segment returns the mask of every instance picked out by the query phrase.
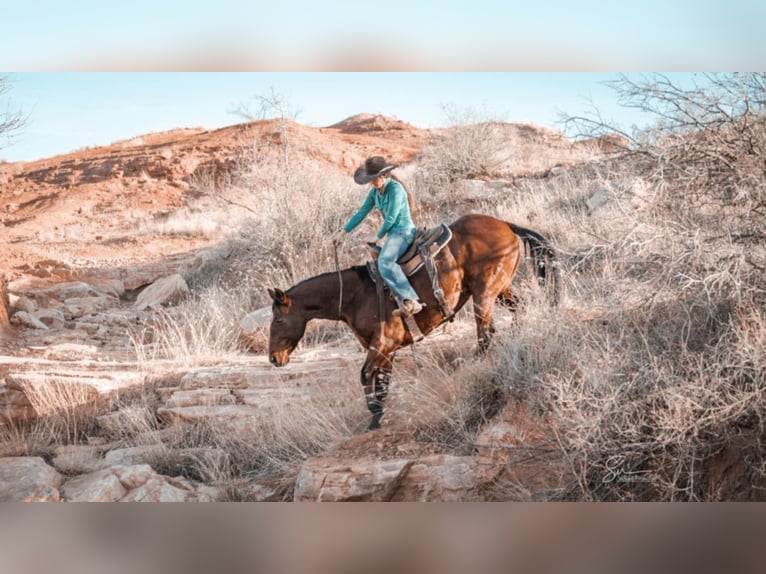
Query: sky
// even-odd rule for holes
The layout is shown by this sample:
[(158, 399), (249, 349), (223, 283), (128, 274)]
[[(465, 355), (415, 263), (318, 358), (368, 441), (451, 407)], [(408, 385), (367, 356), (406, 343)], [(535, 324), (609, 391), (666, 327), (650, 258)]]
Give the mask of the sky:
[(605, 84), (619, 76), (614, 73), (531, 73), (507, 72), (419, 73), (415, 72), (339, 73), (328, 72), (298, 73), (257, 72), (253, 73), (165, 73), (71, 73), (15, 73), (5, 74), (9, 84), (5, 100), (27, 117), (25, 127), (9, 142), (1, 142), (0, 157), (8, 161), (30, 161), (92, 146), (104, 145), (147, 133), (185, 127), (217, 128), (245, 121), (235, 109), (257, 104), (257, 97), (278, 93), (288, 104), (288, 114), (302, 124), (318, 127), (331, 125), (357, 113), (382, 114), (424, 128), (444, 126), (464, 117), (537, 124), (561, 129), (560, 114), (581, 115), (594, 103), (605, 114), (628, 126), (641, 123), (641, 117), (616, 105), (615, 91)]
[(449, 119), (443, 107), (473, 111), (490, 119), (555, 126), (560, 113), (579, 114), (593, 103), (608, 117), (627, 127), (646, 120), (617, 105), (615, 93), (603, 83), (622, 71), (634, 74), (658, 71), (680, 74), (707, 71), (755, 71), (764, 68), (766, 3), (761, 0), (643, 0), (638, 4), (604, 0), (483, 0), (440, 2), (433, 0), (389, 0), (384, 3), (363, 0), (307, 1), (219, 0), (199, 6), (180, 0), (134, 0), (128, 4), (93, 0), (9, 2), (2, 10), (3, 27), (0, 36), (0, 76), (9, 79), (8, 91), (0, 97), (0, 111), (19, 111), (27, 117), (26, 127), (10, 142), (0, 139), (0, 160), (27, 161), (177, 127), (220, 127), (243, 121), (230, 110), (274, 89), (294, 108), (301, 123), (317, 126), (329, 125), (357, 113), (380, 113), (423, 127), (441, 126)]
[(761, 0), (643, 0), (634, 3), (611, 0), (392, 0), (373, 2), (364, 0), (217, 0), (213, 3), (191, 3), (186, 0), (133, 0), (127, 3), (98, 0), (29, 0), (3, 3), (0, 42), (0, 70), (51, 71), (121, 71), (138, 69), (156, 71), (319, 71), (335, 70), (440, 71), (574, 71), (659, 69), (665, 71), (722, 70), (735, 61), (749, 71), (762, 65), (766, 4)]

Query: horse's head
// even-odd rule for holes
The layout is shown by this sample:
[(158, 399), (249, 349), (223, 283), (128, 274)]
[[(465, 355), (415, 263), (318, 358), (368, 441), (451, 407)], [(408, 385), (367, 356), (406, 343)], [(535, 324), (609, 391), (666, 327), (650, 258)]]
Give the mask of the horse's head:
[(269, 294), (273, 300), (273, 316), (270, 328), (269, 351), (269, 362), (275, 366), (285, 366), (289, 361), (289, 356), (303, 336), (306, 328), (307, 320), (301, 312), (296, 309), (291, 298), (279, 289), (268, 289)]

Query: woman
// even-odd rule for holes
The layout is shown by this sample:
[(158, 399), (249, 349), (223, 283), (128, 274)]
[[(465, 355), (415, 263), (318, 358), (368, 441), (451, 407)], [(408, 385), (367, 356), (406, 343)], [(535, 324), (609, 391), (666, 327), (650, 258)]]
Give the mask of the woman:
[(359, 185), (372, 184), (364, 202), (356, 214), (351, 217), (344, 227), (333, 235), (333, 241), (336, 245), (364, 219), (375, 206), (382, 214), (383, 223), (375, 236), (370, 237), (367, 241), (372, 244), (386, 238), (377, 260), (380, 275), (401, 303), (401, 312), (410, 316), (420, 312), (423, 306), (397, 261), (414, 239), (416, 232), (410, 209), (408, 194), (404, 187), (393, 175), (386, 176), (399, 165), (387, 163), (381, 155), (367, 159), (364, 165), (355, 171), (354, 181)]

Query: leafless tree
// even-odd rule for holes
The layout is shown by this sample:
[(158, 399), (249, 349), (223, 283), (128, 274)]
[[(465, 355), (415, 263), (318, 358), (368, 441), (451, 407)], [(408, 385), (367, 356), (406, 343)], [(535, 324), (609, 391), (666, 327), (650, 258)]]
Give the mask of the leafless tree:
[[(5, 110), (0, 112), (0, 149), (8, 146), (12, 138), (24, 125), (26, 121), (26, 117), (20, 111), (13, 108), (10, 102), (6, 102), (4, 106)], [(10, 86), (9, 79), (4, 76), (0, 76), (0, 103), (4, 99), (3, 96), (9, 92)]]
[(286, 96), (277, 91), (275, 87), (271, 86), (268, 91), (254, 95), (248, 102), (240, 103), (229, 111), (249, 121), (269, 119), (277, 119), (281, 120), (298, 118), (300, 111), (292, 106)]
[(299, 109), (293, 107), (288, 98), (271, 86), (268, 91), (254, 95), (248, 102), (243, 102), (228, 111), (249, 121), (268, 120), (276, 120), (279, 128), (279, 141), (275, 142), (282, 148), (282, 158), (285, 170), (289, 169), (291, 156), (288, 134), (288, 120), (295, 120), (300, 113)]
[(672, 215), (681, 228), (693, 235), (702, 230), (711, 242), (719, 241), (747, 247), (745, 259), (754, 268), (765, 271), (766, 265), (760, 246), (766, 244), (766, 109), (766, 73), (712, 73), (695, 75), (686, 86), (662, 74), (652, 74), (635, 77), (624, 75), (608, 85), (616, 91), (620, 105), (641, 110), (655, 119), (648, 127), (630, 133), (603, 119), (596, 110), (586, 115), (564, 117), (562, 122), (570, 135), (592, 137), (618, 134), (626, 141), (622, 160), (640, 162), (644, 172), (662, 193), (657, 198), (657, 207)]

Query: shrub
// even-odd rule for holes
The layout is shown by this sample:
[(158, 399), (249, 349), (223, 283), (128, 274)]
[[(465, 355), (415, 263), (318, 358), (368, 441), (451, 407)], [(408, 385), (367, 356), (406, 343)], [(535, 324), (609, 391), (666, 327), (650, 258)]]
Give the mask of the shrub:
[[(624, 154), (572, 170), (567, 177), (527, 183), (527, 195), (516, 202), (529, 213), (547, 214), (557, 240), (568, 297), (561, 316), (542, 306), (522, 305), (514, 334), (500, 349), (499, 375), (515, 400), (524, 402), (550, 421), (551, 437), (570, 471), (560, 497), (582, 500), (715, 500), (723, 496), (762, 497), (748, 485), (766, 485), (766, 468), (762, 454), (764, 398), (763, 344), (766, 337), (764, 284), (766, 271), (762, 219), (766, 133), (763, 129), (764, 82), (762, 76), (713, 75), (707, 88), (680, 89), (663, 77), (648, 78), (645, 83), (628, 82), (630, 100), (659, 113), (663, 121), (632, 140), (633, 147)], [(713, 479), (722, 452), (739, 458), (748, 483), (744, 492), (737, 476)], [(740, 490), (720, 486), (721, 479), (736, 483)]]
[(450, 196), (455, 184), (461, 180), (491, 177), (508, 158), (509, 154), (505, 134), (500, 123), (494, 120), (481, 119), (474, 110), (459, 111), (447, 106), (446, 110), (450, 126), (435, 133), (435, 143), (424, 148), (418, 160), (418, 168), (414, 183), (421, 196), (442, 199)]

